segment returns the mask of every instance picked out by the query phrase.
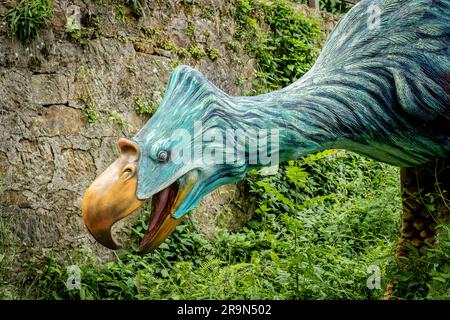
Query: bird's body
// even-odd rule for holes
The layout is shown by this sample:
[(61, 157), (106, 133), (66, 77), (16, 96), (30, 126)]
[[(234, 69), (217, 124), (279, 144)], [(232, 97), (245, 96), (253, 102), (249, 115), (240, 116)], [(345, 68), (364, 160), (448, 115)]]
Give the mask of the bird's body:
[[(135, 180), (136, 198), (130, 207), (137, 207), (139, 201), (153, 196), (157, 208), (153, 216), (141, 249), (145, 251), (152, 250), (172, 232), (181, 217), (198, 204), (203, 196), (222, 185), (242, 179), (248, 170), (263, 164), (249, 161), (259, 150), (246, 149), (237, 155), (239, 161), (228, 163), (189, 161), (179, 162), (173, 161), (173, 150), (180, 146), (192, 146), (202, 153), (218, 141), (204, 141), (203, 146), (195, 147), (195, 138), (219, 131), (226, 139), (226, 130), (242, 131), (279, 130), (279, 145), (270, 151), (279, 153), (280, 160), (296, 159), (309, 153), (331, 148), (348, 149), (381, 161), (400, 166), (418, 166), (437, 158), (450, 157), (450, 0), (363, 0), (354, 7), (338, 24), (329, 37), (316, 63), (307, 74), (286, 88), (267, 94), (251, 97), (235, 97), (227, 95), (192, 68), (181, 66), (173, 72), (163, 100), (157, 112), (131, 141), (121, 144), (122, 156), (133, 154), (124, 168), (134, 167), (129, 175)], [(112, 211), (99, 212), (91, 196), (111, 182), (111, 175), (102, 175), (97, 186), (88, 190), (83, 207), (85, 221), (91, 231), (102, 243), (114, 247), (110, 235), (106, 236), (112, 224), (99, 222)], [(187, 141), (172, 134), (182, 129), (194, 133)], [(117, 220), (130, 212), (123, 210), (120, 202), (120, 211), (112, 221)], [(231, 151), (226, 143), (220, 154), (224, 159)], [(97, 233), (94, 229), (100, 225), (103, 229)], [(201, 123), (201, 129), (196, 131), (196, 123)], [(122, 166), (123, 156), (115, 166)]]
[[(350, 11), (348, 15), (340, 21), (330, 36), (315, 65), (302, 79), (284, 90), (288, 91), (296, 88), (303, 93), (302, 87), (308, 86), (316, 99), (310, 109), (319, 108), (324, 119), (321, 123), (329, 123), (333, 133), (346, 138), (339, 147), (347, 148), (385, 162), (401, 166), (406, 166), (422, 164), (435, 158), (450, 155), (450, 1), (444, 0), (435, 1), (423, 0), (406, 1), (402, 0), (378, 1), (362, 1)], [(341, 119), (334, 124), (333, 119)], [(379, 15), (379, 22), (375, 21)]]

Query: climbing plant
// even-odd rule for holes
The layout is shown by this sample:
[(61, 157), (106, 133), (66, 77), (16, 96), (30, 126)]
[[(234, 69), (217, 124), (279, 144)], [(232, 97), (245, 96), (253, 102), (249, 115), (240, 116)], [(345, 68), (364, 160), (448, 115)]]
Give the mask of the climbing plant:
[(132, 11), (133, 14), (137, 17), (141, 17), (145, 15), (144, 6), (146, 2), (146, 0), (127, 0), (127, 4), (131, 7)]
[[(344, 0), (320, 0), (320, 10), (324, 10), (331, 13), (336, 14), (342, 14), (347, 12), (351, 7), (350, 3), (348, 1)], [(308, 0), (294, 0), (291, 2), (306, 4), (308, 4)]]
[(257, 0), (237, 0), (235, 17), (237, 26), (236, 39), (245, 42), (245, 49), (256, 57), (258, 73), (254, 83), (255, 94), (279, 89), (288, 85), (303, 75), (312, 65), (319, 52), (318, 46), (320, 41), (321, 32), (317, 21), (307, 17), (300, 12), (295, 10), (293, 6), (285, 1), (262, 2)]

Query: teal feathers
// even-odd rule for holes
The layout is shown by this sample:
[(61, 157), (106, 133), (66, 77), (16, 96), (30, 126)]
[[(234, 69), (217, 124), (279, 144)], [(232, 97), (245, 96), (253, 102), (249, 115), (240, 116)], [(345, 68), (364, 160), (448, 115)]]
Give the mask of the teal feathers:
[[(194, 172), (199, 181), (189, 196), (177, 210), (176, 217), (181, 216), (196, 205), (204, 195), (223, 184), (240, 180), (250, 168), (261, 166), (262, 162), (251, 163), (252, 151), (248, 148), (237, 154), (237, 160), (231, 163), (203, 163), (196, 161), (161, 164), (154, 160), (159, 150), (171, 150), (182, 143), (193, 145), (195, 138), (212, 132), (221, 132), (226, 145), (226, 130), (241, 130), (247, 132), (254, 130), (278, 131), (280, 143), (268, 153), (278, 153), (280, 160), (295, 159), (310, 153), (331, 148), (348, 149), (381, 161), (400, 166), (410, 166), (422, 164), (436, 158), (450, 156), (450, 0), (372, 0), (364, 0), (354, 7), (338, 24), (329, 37), (313, 68), (300, 79), (289, 86), (278, 91), (253, 97), (232, 97), (216, 87), (197, 71), (186, 66), (180, 66), (173, 72), (165, 95), (157, 112), (134, 138), (142, 150), (138, 180), (137, 196), (143, 199)], [(191, 133), (189, 141), (182, 141), (172, 134), (178, 130), (184, 130)], [(374, 27), (370, 25), (374, 6), (379, 9), (379, 19)], [(195, 132), (195, 123), (202, 123), (201, 132)], [(231, 151), (225, 146), (223, 158)], [(208, 148), (210, 141), (198, 148)]]

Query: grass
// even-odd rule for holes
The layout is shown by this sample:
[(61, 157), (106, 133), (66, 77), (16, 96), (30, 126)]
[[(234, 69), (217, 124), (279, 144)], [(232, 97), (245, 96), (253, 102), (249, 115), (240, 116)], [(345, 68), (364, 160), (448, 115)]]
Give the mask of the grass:
[(28, 45), (35, 39), (39, 37), (39, 30), (49, 22), (52, 16), (53, 12), (52, 2), (49, 0), (22, 0), (6, 14), (5, 19), (10, 28), (11, 32), (21, 41), (23, 45)]
[(190, 53), (191, 57), (195, 59), (199, 59), (203, 58), (206, 54), (204, 50), (200, 47), (198, 45), (194, 44), (189, 47), (188, 52)]
[(14, 265), (16, 257), (16, 247), (15, 249), (11, 228), (11, 221), (1, 216), (0, 221), (0, 300), (7, 299), (11, 299), (16, 297), (16, 293), (17, 289), (15, 287), (11, 282), (11, 274), (14, 274)]
[(216, 49), (207, 48), (206, 52), (209, 58), (213, 61), (214, 61), (219, 58), (221, 57), (220, 51)]

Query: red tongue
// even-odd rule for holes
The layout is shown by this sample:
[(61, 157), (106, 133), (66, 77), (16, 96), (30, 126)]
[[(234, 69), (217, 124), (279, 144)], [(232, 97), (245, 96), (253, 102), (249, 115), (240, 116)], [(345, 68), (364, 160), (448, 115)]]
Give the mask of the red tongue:
[(173, 184), (152, 196), (152, 212), (149, 223), (147, 231), (139, 247), (143, 247), (153, 238), (164, 219), (169, 213), (170, 215), (170, 210), (175, 199), (179, 188), (178, 183), (173, 183)]
[(164, 209), (166, 209), (168, 203), (170, 192), (170, 188), (166, 188), (155, 195), (153, 196), (152, 201), (152, 216), (151, 220), (149, 224), (149, 232), (152, 233), (157, 225), (158, 220), (157, 217), (162, 217)]

